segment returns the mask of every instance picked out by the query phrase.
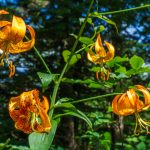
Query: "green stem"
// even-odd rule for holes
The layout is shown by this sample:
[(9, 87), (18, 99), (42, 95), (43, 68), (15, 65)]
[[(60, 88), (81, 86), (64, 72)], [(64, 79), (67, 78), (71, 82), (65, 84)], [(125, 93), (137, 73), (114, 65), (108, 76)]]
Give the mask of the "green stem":
[(115, 11), (105, 12), (99, 13), (102, 15), (106, 15), (119, 13), (131, 11), (145, 8), (150, 7), (150, 4), (146, 5), (133, 8), (121, 10)]
[(77, 54), (84, 50), (84, 49), (92, 46), (94, 44), (89, 44), (89, 45), (80, 49), (75, 52), (75, 54)]
[[(58, 80), (55, 84), (53, 92), (51, 101), (51, 105), (50, 109), (54, 106), (58, 91), (61, 81), (66, 71), (68, 66), (69, 66), (69, 63), (71, 59), (76, 48), (79, 41), (79, 39), (82, 34), (84, 29), (87, 22), (87, 20), (89, 16), (90, 11), (94, 2), (94, 0), (92, 0), (89, 7), (86, 17), (82, 25), (77, 38), (71, 50), (71, 53), (69, 57), (68, 61), (65, 65), (60, 75)], [(54, 109), (52, 109), (49, 113), (50, 118), (52, 117)]]
[[(45, 61), (41, 55), (36, 47), (34, 46), (33, 48), (37, 54), (44, 66), (49, 74), (51, 74), (51, 72)], [(24, 37), (28, 40), (30, 39), (26, 36)]]
[(49, 74), (51, 74), (51, 72), (45, 61), (41, 55), (36, 47), (34, 46), (33, 48), (39, 57), (44, 66)]
[(85, 102), (98, 99), (100, 98), (104, 98), (105, 97), (117, 95), (121, 94), (123, 93), (110, 93), (112, 94), (108, 94), (96, 96), (83, 99), (74, 101), (69, 103), (73, 104), (78, 103)]

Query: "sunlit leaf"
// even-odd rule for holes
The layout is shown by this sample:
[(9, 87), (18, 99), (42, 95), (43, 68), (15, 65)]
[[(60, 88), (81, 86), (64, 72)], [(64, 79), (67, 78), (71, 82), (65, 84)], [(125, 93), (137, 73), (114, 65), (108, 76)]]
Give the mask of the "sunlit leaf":
[(137, 70), (142, 67), (143, 63), (144, 65), (144, 60), (140, 57), (135, 55), (132, 57), (131, 57), (130, 61), (129, 61), (132, 68)]
[(57, 103), (59, 104), (55, 104), (55, 108), (61, 107), (71, 109), (75, 109), (76, 111), (76, 107), (70, 103)]
[(93, 72), (99, 72), (101, 69), (101, 67), (95, 67), (95, 66), (89, 69), (89, 70)]
[[(76, 54), (72, 56), (69, 64), (72, 65), (76, 63), (80, 58), (81, 60), (81, 55), (80, 54)], [(65, 62), (68, 62), (68, 60), (70, 56), (71, 52), (68, 50), (64, 50), (62, 54)]]
[(105, 30), (105, 27), (102, 25), (99, 26), (94, 28), (94, 31), (95, 29), (97, 33), (100, 33)]
[(121, 57), (117, 56), (115, 58), (108, 62), (107, 63), (108, 66), (111, 67), (116, 66), (114, 65), (121, 64), (122, 62), (126, 62), (130, 60), (129, 59), (125, 57)]
[(121, 66), (119, 68), (114, 71), (117, 73), (124, 73), (125, 74), (126, 72), (126, 68)]

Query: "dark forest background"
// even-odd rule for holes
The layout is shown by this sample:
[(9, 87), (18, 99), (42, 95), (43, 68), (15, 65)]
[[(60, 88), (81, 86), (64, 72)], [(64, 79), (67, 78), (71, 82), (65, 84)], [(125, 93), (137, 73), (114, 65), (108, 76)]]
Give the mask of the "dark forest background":
[[(35, 46), (39, 51), (45, 60), (52, 72), (56, 74), (60, 73), (65, 63), (62, 54), (63, 50), (70, 49), (72, 46), (75, 40), (71, 34), (78, 34), (82, 21), (86, 14), (90, 1), (90, 0), (28, 0), (0, 0), (0, 9), (4, 9), (18, 16), (24, 18), (25, 22), (33, 27), (36, 33), (36, 41)], [(150, 136), (145, 134), (138, 136), (133, 136), (134, 123), (134, 117), (131, 116), (124, 119), (124, 132), (120, 135), (117, 123), (113, 120), (118, 119), (111, 111), (111, 102), (114, 97), (108, 97), (98, 101), (88, 102), (77, 105), (78, 108), (87, 114), (94, 124), (94, 131), (90, 131), (84, 121), (71, 117), (63, 117), (58, 127), (54, 141), (51, 149), (58, 150), (75, 149), (92, 150), (123, 149), (121, 148), (128, 149), (146, 150), (150, 149)], [(16, 67), (16, 75), (12, 78), (8, 78), (8, 74), (9, 74), (7, 66), (0, 68), (0, 143), (4, 143), (9, 145), (28, 146), (27, 135), (15, 129), (13, 122), (9, 116), (7, 107), (10, 97), (18, 95), (24, 91), (30, 90), (36, 88), (42, 91), (40, 80), (36, 72), (47, 72), (33, 49), (25, 53), (14, 55), (10, 55), (10, 58), (14, 63)], [(101, 26), (104, 29), (101, 33), (102, 38), (112, 43), (116, 50), (116, 56), (127, 58), (130, 58), (134, 55), (140, 56), (144, 61), (144, 66), (149, 66), (150, 60), (150, 7), (127, 12), (105, 15), (110, 19), (116, 23), (118, 30), (118, 35), (115, 28), (115, 27), (102, 20), (95, 19), (94, 22), (95, 27)], [(92, 84), (76, 82), (69, 84), (65, 82), (61, 85), (61, 89), (59, 92), (59, 97), (70, 97), (74, 99), (81, 99), (87, 97), (118, 91), (123, 91), (127, 89), (129, 85), (140, 84), (150, 87), (148, 72), (139, 72), (125, 78), (115, 78), (111, 77), (106, 86), (103, 86), (103, 83), (96, 83)], [(103, 0), (105, 1), (95, 0), (94, 6), (91, 10), (102, 12), (126, 9), (145, 5), (150, 2), (147, 0)], [(92, 79), (96, 82), (94, 73), (88, 69), (93, 65), (87, 60), (85, 51), (81, 53), (81, 58), (65, 75), (67, 78), (76, 80), (79, 79), (84, 81), (88, 79)], [(92, 37), (93, 29), (88, 23), (84, 31), (84, 36)], [(43, 94), (48, 96), (52, 90), (52, 86), (50, 86)], [(111, 71), (120, 74), (115, 70), (119, 69), (119, 66), (114, 66)], [(126, 69), (130, 69), (129, 63), (125, 62)], [(14, 146), (12, 149), (20, 149)]]

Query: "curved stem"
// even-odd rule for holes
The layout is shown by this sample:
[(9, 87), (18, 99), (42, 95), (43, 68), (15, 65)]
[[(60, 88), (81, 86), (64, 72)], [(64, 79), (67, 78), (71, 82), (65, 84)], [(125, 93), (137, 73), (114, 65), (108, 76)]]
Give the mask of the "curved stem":
[(34, 46), (33, 48), (39, 57), (44, 66), (49, 74), (51, 74), (51, 72), (45, 61), (41, 55), (36, 47)]
[(89, 45), (80, 49), (75, 52), (75, 54), (77, 54), (84, 50), (84, 49), (92, 46), (94, 44), (89, 44)]
[[(49, 74), (51, 74), (51, 72), (48, 66), (43, 58), (36, 47), (34, 46), (33, 48), (40, 59), (46, 69)], [(26, 36), (24, 37), (28, 40), (30, 39)]]
[[(71, 50), (71, 53), (69, 57), (68, 61), (65, 65), (60, 75), (58, 80), (55, 84), (53, 92), (51, 101), (51, 105), (50, 109), (54, 106), (58, 91), (61, 81), (69, 65), (71, 59), (73, 55), (79, 41), (79, 39), (82, 34), (84, 29), (87, 22), (87, 20), (89, 16), (90, 11), (94, 2), (94, 0), (92, 0), (89, 7), (86, 17), (82, 25), (77, 38)], [(50, 118), (52, 117), (53, 113), (54, 110), (52, 109), (49, 113)]]
[(85, 102), (98, 99), (100, 98), (104, 98), (105, 97), (117, 95), (121, 94), (123, 93), (110, 93), (112, 94), (108, 94), (96, 96), (82, 99), (81, 100), (77, 100), (69, 103), (73, 104), (78, 103)]
[(115, 11), (105, 12), (99, 13), (102, 15), (116, 14), (117, 13), (127, 12), (131, 11), (145, 8), (150, 7), (150, 4), (146, 5), (133, 8), (121, 10)]

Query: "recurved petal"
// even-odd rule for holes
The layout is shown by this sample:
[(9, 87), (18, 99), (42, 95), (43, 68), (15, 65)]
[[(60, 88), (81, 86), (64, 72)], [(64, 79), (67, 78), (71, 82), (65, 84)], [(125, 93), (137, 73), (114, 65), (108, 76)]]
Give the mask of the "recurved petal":
[(104, 43), (105, 43), (108, 50), (107, 54), (106, 52), (106, 57), (104, 58), (104, 62), (105, 62), (109, 61), (113, 59), (115, 54), (115, 50), (113, 45), (105, 41)]
[(118, 108), (118, 101), (121, 96), (122, 95), (116, 95), (113, 100), (112, 103), (112, 108), (114, 113), (118, 115), (120, 115)]
[(118, 101), (118, 107), (120, 108), (118, 108), (121, 115), (124, 116), (130, 115), (134, 113), (136, 111), (132, 106), (126, 93), (124, 93), (120, 98)]
[(3, 27), (1, 31), (0, 29), (0, 49), (4, 50), (6, 46), (4, 45), (8, 44), (6, 42), (8, 38), (10, 31), (10, 26), (8, 25), (4, 27)]
[(8, 21), (0, 21), (0, 26), (1, 28), (7, 25), (10, 25), (12, 23)]
[(25, 35), (26, 30), (26, 26), (24, 21), (21, 17), (13, 16), (12, 25), (10, 34), (9, 39), (13, 44), (17, 44), (18, 42), (22, 41)]
[(143, 109), (148, 109), (150, 106), (150, 93), (144, 86), (140, 85), (135, 85), (137, 89), (143, 93), (144, 97), (144, 105)]
[(95, 63), (96, 56), (94, 55), (96, 55), (92, 50), (92, 48), (95, 46), (91, 46), (87, 54), (87, 59), (90, 61)]
[(10, 53), (14, 54), (24, 52), (29, 50), (34, 46), (35, 42), (35, 33), (33, 28), (29, 26), (27, 26), (27, 28), (29, 31), (31, 36), (31, 40), (30, 40), (26, 42), (20, 41), (19, 43), (15, 44), (9, 44), (8, 49)]
[(129, 89), (127, 92), (128, 98), (130, 103), (132, 107), (135, 111), (136, 112), (137, 112), (141, 111), (144, 105), (142, 101), (140, 101), (139, 97), (136, 93), (134, 89)]
[(96, 64), (97, 64), (103, 61), (103, 60), (99, 55), (94, 53), (92, 50), (93, 46), (91, 46), (87, 54), (87, 59), (92, 62)]
[(51, 128), (51, 125), (49, 117), (47, 113), (48, 112), (44, 112), (46, 111), (42, 108), (40, 108), (39, 112), (39, 116), (41, 120), (41, 126), (42, 126), (44, 131), (42, 132), (49, 132)]
[(19, 106), (20, 96), (16, 96), (18, 97), (13, 97), (10, 99), (8, 107), (9, 111), (12, 111), (19, 108)]
[(49, 104), (48, 99), (44, 96), (43, 95), (43, 100), (40, 104), (40, 107), (42, 107), (46, 113), (48, 112), (49, 108)]
[(131, 114), (135, 113), (136, 110), (133, 108), (130, 102), (127, 94), (125, 92), (124, 94), (115, 96), (115, 98), (113, 100), (112, 104), (113, 112), (118, 115), (123, 116), (131, 115)]
[(97, 39), (95, 43), (95, 50), (96, 54), (100, 55), (98, 56), (101, 57), (105, 57), (106, 55), (106, 53), (104, 47), (103, 47), (101, 39), (100, 34), (98, 34)]
[(10, 13), (4, 10), (0, 10), (0, 15), (4, 14), (8, 14)]

